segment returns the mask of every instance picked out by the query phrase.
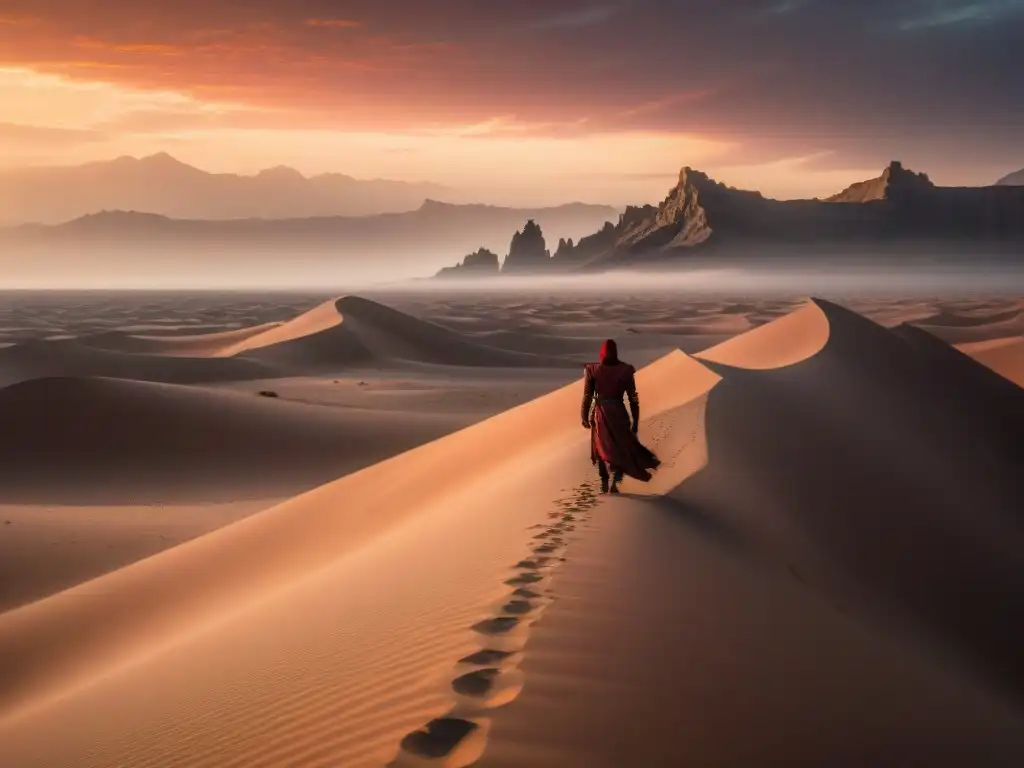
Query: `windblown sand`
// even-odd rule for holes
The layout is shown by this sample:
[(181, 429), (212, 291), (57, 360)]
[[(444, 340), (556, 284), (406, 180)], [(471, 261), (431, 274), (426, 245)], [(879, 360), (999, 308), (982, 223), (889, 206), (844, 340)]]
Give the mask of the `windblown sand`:
[[(1024, 391), (1020, 387), (1024, 303), (1017, 299), (807, 301), (664, 295), (613, 301), (603, 297), (416, 296), (359, 297), (18, 296), (0, 318), (0, 420), (0, 586), (0, 766), (331, 766), (1024, 765), (1024, 671), (1019, 654), (1024, 598)], [(618, 338), (623, 357), (638, 364), (644, 438), (665, 462), (650, 485), (627, 482), (620, 498), (599, 497), (579, 416), (579, 368), (605, 336)]]

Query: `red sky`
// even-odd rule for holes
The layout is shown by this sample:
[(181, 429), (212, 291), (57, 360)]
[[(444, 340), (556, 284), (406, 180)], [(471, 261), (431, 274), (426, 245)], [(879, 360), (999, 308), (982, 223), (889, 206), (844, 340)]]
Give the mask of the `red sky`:
[(624, 0), (607, 2), (438, 0), (357, 2), (240, 0), (121, 2), (89, 0), (2, 0), (0, 6), (0, 163), (8, 166), (64, 163), (165, 151), (207, 170), (247, 172), (285, 163), (307, 173), (342, 171), (356, 176), (435, 181), (477, 191), (493, 202), (553, 202), (576, 199), (622, 203), (658, 199), (681, 165), (698, 167), (735, 186), (754, 187), (781, 197), (827, 194), (898, 159), (944, 183), (984, 183), (1024, 165), (1024, 3), (1019, 0), (734, 0)]

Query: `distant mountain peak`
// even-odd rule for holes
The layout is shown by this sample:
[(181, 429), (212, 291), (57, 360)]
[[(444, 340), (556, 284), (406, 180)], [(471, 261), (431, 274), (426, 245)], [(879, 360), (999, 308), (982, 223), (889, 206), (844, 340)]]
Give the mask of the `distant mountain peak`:
[(306, 177), (299, 171), (289, 166), (283, 165), (278, 165), (266, 169), (260, 170), (256, 176), (264, 180), (287, 181), (305, 181)]
[(852, 184), (841, 192), (825, 199), (825, 202), (848, 203), (862, 203), (890, 198), (894, 192), (898, 193), (907, 190), (911, 191), (935, 186), (926, 174), (914, 172), (904, 167), (900, 161), (892, 160), (878, 177)]
[(137, 162), (143, 165), (163, 169), (178, 169), (185, 168), (195, 171), (199, 170), (183, 162), (166, 152), (160, 152), (140, 158)]

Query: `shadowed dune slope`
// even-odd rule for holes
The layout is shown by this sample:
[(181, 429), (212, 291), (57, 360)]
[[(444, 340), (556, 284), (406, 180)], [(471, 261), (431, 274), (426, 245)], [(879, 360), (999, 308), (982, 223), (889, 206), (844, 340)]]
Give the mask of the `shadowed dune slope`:
[[(769, 370), (744, 370), (744, 360), (736, 356), (732, 366), (708, 364), (723, 377), (709, 397), (707, 417), (709, 468), (673, 492), (681, 500), (771, 547), (778, 557), (803, 564), (823, 589), (838, 591), (844, 599), (863, 601), (877, 618), (892, 618), (932, 645), (1024, 700), (1024, 665), (1017, 640), (1024, 631), (1024, 615), (1012, 608), (1024, 602), (1024, 520), (1020, 513), (1024, 490), (1024, 424), (1020, 417), (1024, 390), (1011, 391), (954, 350), (934, 350), (932, 339), (914, 334), (910, 341), (840, 307), (816, 299), (831, 332), (821, 352), (796, 365)], [(1004, 407), (1002, 420), (989, 406), (997, 397)], [(720, 357), (711, 349), (704, 359)]]
[(251, 395), (164, 384), (97, 378), (46, 378), (23, 382), (0, 390), (0, 481), (5, 502), (99, 504), (211, 501), (290, 495), (323, 483), (446, 433), (450, 428), (446, 419), (426, 414), (376, 412), (305, 405)]
[(957, 348), (983, 365), (1019, 386), (1024, 388), (1024, 336), (1017, 336), (960, 344)]
[(281, 327), (282, 323), (271, 322), (253, 326), (218, 332), (182, 335), (146, 335), (119, 333), (114, 332), (88, 337), (86, 343), (93, 347), (125, 352), (157, 354), (168, 356), (197, 357), (211, 357), (224, 356), (223, 351), (239, 345), (251, 338)]
[(183, 384), (254, 380), (276, 377), (280, 374), (276, 369), (256, 361), (239, 358), (225, 359), (210, 359), (96, 348), (79, 339), (56, 341), (29, 341), (0, 349), (0, 387), (36, 378), (51, 377), (104, 377)]

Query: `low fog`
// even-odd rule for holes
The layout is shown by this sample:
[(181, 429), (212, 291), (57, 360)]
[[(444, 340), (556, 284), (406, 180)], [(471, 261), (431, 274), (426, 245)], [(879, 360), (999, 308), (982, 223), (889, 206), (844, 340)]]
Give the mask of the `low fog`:
[(472, 293), (477, 292), (574, 292), (597, 293), (694, 292), (797, 295), (820, 294), (961, 295), (973, 293), (1024, 294), (1024, 263), (965, 253), (961, 258), (856, 254), (730, 259), (726, 268), (721, 258), (676, 259), (669, 270), (656, 271), (652, 268), (585, 273), (457, 278), (432, 277), (441, 255), (434, 253), (375, 255), (365, 258), (318, 252), (236, 252), (193, 250), (169, 251), (141, 246), (136, 249), (91, 250), (42, 258), (37, 254), (0, 254), (0, 290), (300, 291), (321, 294), (404, 292)]

